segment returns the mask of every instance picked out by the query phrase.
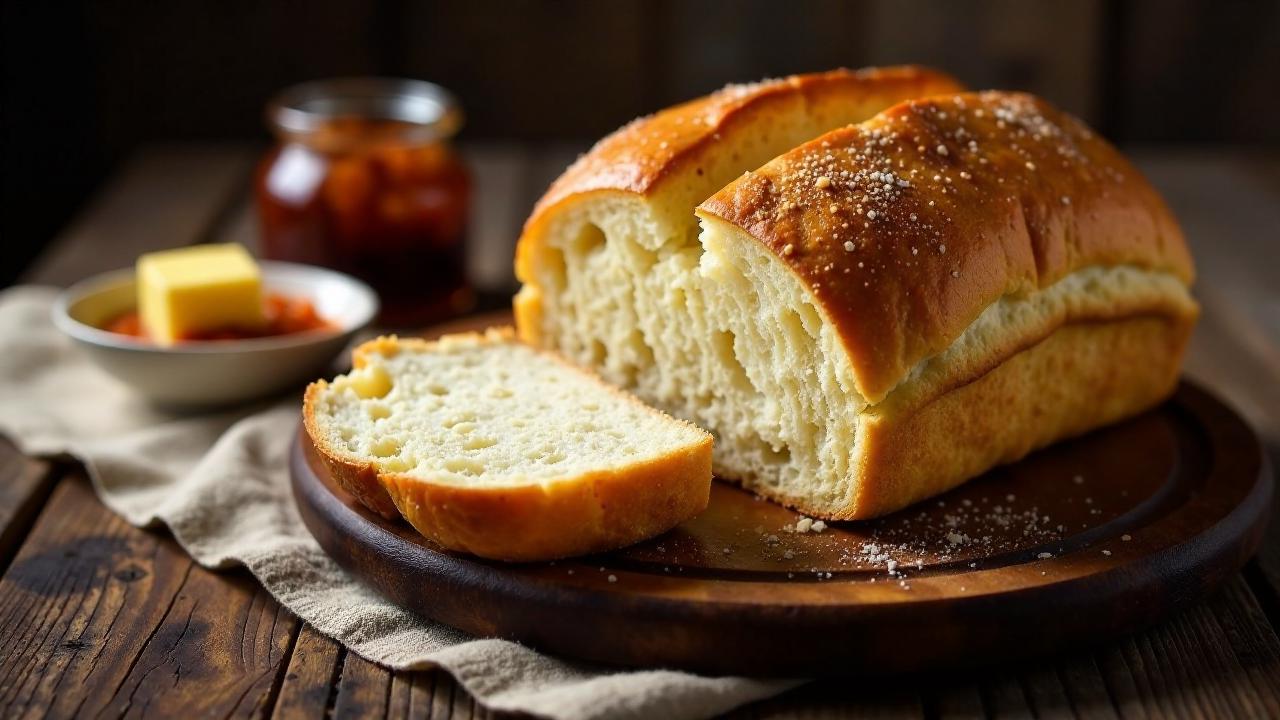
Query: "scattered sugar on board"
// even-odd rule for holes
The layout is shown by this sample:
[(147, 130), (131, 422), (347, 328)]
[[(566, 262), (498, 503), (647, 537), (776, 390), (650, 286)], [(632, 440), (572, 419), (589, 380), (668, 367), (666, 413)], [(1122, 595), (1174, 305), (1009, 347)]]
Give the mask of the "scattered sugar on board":
[[(925, 570), (925, 561), (953, 562), (956, 552), (979, 552), (984, 556), (995, 555), (1028, 544), (1043, 544), (1060, 540), (1064, 527), (1050, 525), (1050, 518), (1036, 507), (1018, 508), (1016, 495), (1010, 493), (1003, 495), (1003, 502), (992, 503), (986, 496), (977, 501), (967, 498), (949, 504), (943, 499), (935, 503), (942, 513), (920, 511), (915, 517), (905, 517), (897, 527), (877, 530), (871, 539), (841, 551), (837, 562), (850, 568), (881, 569), (901, 588), (910, 590), (909, 575)], [(801, 516), (795, 523), (784, 526), (784, 532), (795, 534), (819, 532), (827, 528), (826, 523)], [(780, 542), (778, 536), (757, 528), (767, 548)], [(819, 580), (831, 579), (831, 572), (811, 567), (809, 571)], [(795, 551), (788, 549), (782, 553), (782, 559), (791, 560), (798, 556)], [(1054, 553), (1042, 552), (1036, 556), (1042, 560), (1054, 557)], [(977, 560), (966, 563), (971, 570), (979, 567)], [(776, 551), (764, 550), (776, 558)]]

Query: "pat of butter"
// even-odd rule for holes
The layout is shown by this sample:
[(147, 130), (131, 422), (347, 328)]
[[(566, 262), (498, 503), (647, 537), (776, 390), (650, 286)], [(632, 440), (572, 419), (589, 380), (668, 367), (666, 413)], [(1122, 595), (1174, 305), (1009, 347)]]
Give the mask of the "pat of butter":
[(265, 325), (260, 270), (243, 246), (233, 244), (195, 246), (146, 254), (138, 259), (136, 268), (139, 312), (142, 325), (154, 342), (169, 346), (181, 338), (197, 333), (228, 328), (255, 329)]

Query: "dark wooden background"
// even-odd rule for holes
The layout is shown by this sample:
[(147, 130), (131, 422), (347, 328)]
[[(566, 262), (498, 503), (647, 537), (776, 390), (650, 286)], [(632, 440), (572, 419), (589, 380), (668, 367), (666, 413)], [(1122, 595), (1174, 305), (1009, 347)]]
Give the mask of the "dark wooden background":
[(9, 257), (0, 267), (0, 286), (15, 279), (101, 183), (138, 147), (157, 141), (267, 141), (262, 105), (279, 88), (305, 79), (356, 74), (411, 76), (437, 81), (459, 93), (469, 114), (466, 140), (561, 141), (580, 146), (641, 113), (741, 80), (843, 66), (914, 62), (938, 65), (976, 87), (1014, 87), (1038, 93), (1084, 117), (1118, 143), (1245, 143), (1273, 147), (1280, 141), (1280, 3), (1270, 0), (740, 0), (467, 0), (463, 1), (199, 0), (82, 2), (4, 2), (0, 14), (0, 152), (3, 181), (0, 234)]

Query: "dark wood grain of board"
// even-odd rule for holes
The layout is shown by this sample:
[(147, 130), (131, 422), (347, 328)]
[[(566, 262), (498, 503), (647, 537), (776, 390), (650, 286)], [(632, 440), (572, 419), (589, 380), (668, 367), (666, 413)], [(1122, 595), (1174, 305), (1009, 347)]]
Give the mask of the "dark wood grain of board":
[(11, 441), (0, 436), (0, 572), (5, 569), (29, 530), (52, 489), (56, 478), (55, 469), (50, 462), (31, 458), (21, 454)]
[[(405, 525), (368, 511), (337, 485), (304, 433), (299, 433), (290, 461), (294, 497), (308, 530), (339, 564), (403, 607), (477, 634), (495, 635), (579, 659), (631, 667), (671, 667), (707, 673), (798, 677), (843, 674), (880, 675), (983, 664), (1061, 652), (1150, 625), (1204, 598), (1236, 573), (1259, 544), (1273, 489), (1258, 440), (1232, 411), (1195, 386), (1184, 383), (1167, 403), (1143, 415), (1030, 455), (917, 507), (872, 521), (830, 524), (824, 533), (785, 532), (800, 516), (721, 483), (715, 483), (707, 510), (660, 537), (612, 552), (549, 563), (508, 564), (482, 561), (438, 548)], [(1038, 682), (1023, 689), (1062, 693), (1057, 683)]]
[(489, 716), (446, 672), (435, 670), (411, 671), (390, 671), (365, 661), (319, 633), (308, 625), (304, 625), (295, 644), (273, 712), (273, 717), (282, 720), (312, 718), (328, 714), (334, 717), (422, 718), (466, 720)]
[(447, 718), (459, 720), (481, 720), (495, 716), (481, 706), (444, 671), (417, 671), (413, 672), (397, 671), (393, 675), (388, 704), (387, 718), (394, 720), (414, 720), (418, 718)]
[(273, 716), (282, 720), (300, 720), (324, 715), (331, 710), (336, 693), (335, 682), (340, 677), (341, 663), (345, 651), (335, 642), (323, 636), (307, 624), (301, 628), (285, 671), (273, 711)]
[(0, 584), (0, 716), (16, 716), (39, 710), (62, 716), (99, 711), (118, 717), (132, 713), (171, 716), (193, 711), (208, 715), (249, 717), (258, 715), (273, 698), (274, 681), (286, 659), (298, 622), (245, 573), (215, 574), (198, 566), (168, 538), (130, 526), (99, 503), (82, 475), (61, 481)]
[(391, 674), (383, 669), (351, 652), (343, 653), (337, 684), (333, 715), (338, 718), (388, 717), (389, 697), (392, 680)]

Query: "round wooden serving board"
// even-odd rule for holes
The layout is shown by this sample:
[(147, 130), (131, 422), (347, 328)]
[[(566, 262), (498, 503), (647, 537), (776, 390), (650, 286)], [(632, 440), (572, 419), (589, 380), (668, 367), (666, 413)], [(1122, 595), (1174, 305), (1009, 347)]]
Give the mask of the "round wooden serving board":
[(303, 442), (296, 442), (291, 460), (292, 485), (303, 519), (323, 548), (341, 565), (405, 608), (480, 636), (507, 638), (566, 656), (619, 665), (679, 668), (709, 673), (785, 676), (899, 672), (991, 662), (1062, 650), (1144, 627), (1206, 596), (1239, 569), (1258, 546), (1271, 502), (1272, 484), (1259, 441), (1239, 417), (1202, 389), (1184, 382), (1170, 402), (1138, 418), (1035, 453), (1021, 462), (995, 470), (947, 494), (876, 521), (833, 524), (821, 533), (787, 532), (802, 516), (727, 484), (715, 482), (707, 511), (659, 538), (603, 555), (539, 564), (493, 563), (441, 550), (401, 522), (386, 521), (360, 506), (328, 477)]

